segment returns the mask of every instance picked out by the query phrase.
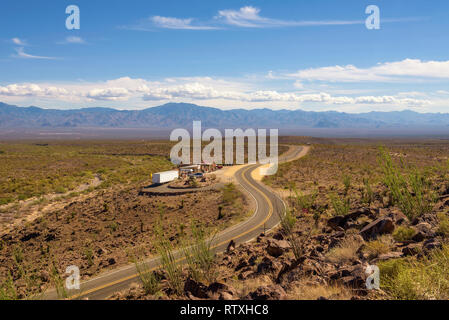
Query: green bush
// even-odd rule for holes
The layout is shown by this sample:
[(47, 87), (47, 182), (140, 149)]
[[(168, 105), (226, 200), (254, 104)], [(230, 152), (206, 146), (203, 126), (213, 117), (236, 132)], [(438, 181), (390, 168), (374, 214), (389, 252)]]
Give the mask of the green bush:
[(344, 191), (345, 195), (347, 195), (349, 191), (349, 190), (351, 187), (351, 177), (349, 175), (345, 175), (343, 178)]
[(348, 214), (350, 209), (350, 199), (348, 198), (344, 198), (342, 199), (336, 195), (330, 195), (331, 204), (334, 210), (335, 214), (335, 215), (340, 216), (338, 215), (344, 216)]
[(449, 300), (449, 246), (446, 245), (441, 249), (434, 250), (428, 255), (419, 260), (415, 257), (391, 260), (377, 263), (380, 269), (380, 281), (381, 289), (389, 295), (391, 299), (406, 300)]
[(298, 207), (301, 210), (305, 210), (303, 209), (310, 211), (314, 205), (318, 194), (316, 191), (310, 194), (302, 194), (294, 187), (293, 186), (293, 190), (295, 193), (296, 203)]
[(389, 190), (394, 204), (398, 206), (407, 217), (411, 220), (424, 213), (427, 213), (431, 211), (436, 200), (436, 196), (431, 187), (429, 180), (420, 172), (416, 169), (409, 169), (407, 174), (402, 174), (398, 167), (393, 162), (388, 152), (382, 147), (380, 147), (379, 158), (379, 162), (384, 174), (383, 181)]
[(206, 239), (206, 234), (204, 229), (201, 224), (197, 226), (194, 222), (191, 226), (192, 232), (192, 239), (191, 243), (188, 242), (184, 244), (182, 250), (186, 259), (190, 276), (197, 281), (201, 281), (205, 280), (208, 282), (213, 282), (217, 278), (215, 259), (215, 254), (212, 248), (212, 244), (213, 236), (210, 240)]
[(302, 235), (298, 235), (294, 230), (297, 220), (295, 216), (294, 216), (289, 208), (286, 209), (285, 215), (280, 217), (281, 221), (281, 230), (289, 244), (293, 252), (295, 259), (297, 260), (301, 259), (304, 255), (305, 251), (306, 240), (310, 234), (312, 229), (311, 228), (306, 236), (306, 234)]
[(400, 226), (396, 228), (393, 234), (393, 238), (397, 241), (399, 242), (411, 240), (416, 234), (416, 230), (413, 229), (413, 228), (402, 226)]
[(9, 275), (7, 279), (2, 283), (0, 285), (0, 300), (18, 300), (18, 297), (17, 292), (12, 279), (11, 275)]
[(449, 237), (449, 218), (446, 214), (442, 213), (440, 213), (438, 214), (439, 224), (437, 232), (442, 234), (446, 237)]
[(182, 273), (182, 268), (176, 258), (174, 254), (174, 249), (170, 241), (166, 240), (166, 237), (164, 236), (162, 227), (159, 223), (155, 228), (155, 232), (157, 237), (156, 249), (161, 258), (161, 267), (166, 273), (167, 281), (172, 290), (178, 294), (182, 294), (183, 290), (183, 285), (184, 283)]
[(363, 179), (364, 184), (364, 188), (362, 196), (362, 200), (364, 204), (365, 203), (369, 205), (374, 201), (375, 196), (368, 179), (364, 178), (366, 179)]
[(238, 197), (238, 193), (236, 189), (236, 186), (232, 183), (226, 184), (223, 190), (223, 203), (226, 205), (233, 205), (237, 199)]
[(392, 245), (393, 245), (391, 237), (386, 235), (380, 237), (376, 240), (370, 241), (365, 243), (363, 248), (363, 252), (369, 255), (369, 259), (377, 258), (380, 255), (390, 252)]
[(135, 263), (136, 269), (138, 273), (139, 278), (142, 283), (143, 288), (146, 294), (150, 294), (153, 295), (157, 294), (160, 290), (160, 276), (153, 271), (145, 261), (141, 260), (142, 261), (136, 261)]

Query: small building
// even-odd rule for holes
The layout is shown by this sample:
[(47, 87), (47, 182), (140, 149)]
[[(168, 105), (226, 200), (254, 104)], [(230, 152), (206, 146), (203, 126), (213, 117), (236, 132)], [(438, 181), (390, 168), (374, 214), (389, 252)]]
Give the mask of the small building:
[(179, 172), (176, 170), (171, 170), (173, 171), (168, 171), (156, 173), (152, 174), (152, 183), (157, 184), (161, 184), (165, 183), (178, 179), (179, 176)]
[(200, 163), (201, 171), (205, 173), (210, 172), (212, 172), (216, 170), (217, 168), (215, 167), (217, 167), (215, 163), (202, 163), (201, 165)]
[(183, 165), (179, 167), (179, 175), (182, 177), (188, 176), (189, 174), (193, 174), (199, 172), (200, 172), (201, 168), (199, 165)]
[(179, 174), (181, 177), (185, 177), (197, 173), (205, 173), (212, 172), (218, 169), (215, 163), (202, 163), (200, 164), (180, 165), (178, 169), (179, 170)]

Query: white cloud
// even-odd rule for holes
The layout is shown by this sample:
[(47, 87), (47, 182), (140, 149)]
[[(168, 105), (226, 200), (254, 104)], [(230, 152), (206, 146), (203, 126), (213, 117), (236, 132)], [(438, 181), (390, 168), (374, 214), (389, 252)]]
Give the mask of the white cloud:
[(410, 79), (415, 80), (422, 78), (426, 78), (449, 79), (449, 61), (424, 61), (417, 59), (405, 59), (404, 61), (381, 63), (375, 66), (368, 68), (358, 68), (354, 65), (338, 66), (334, 66), (310, 69), (304, 69), (292, 74), (288, 74), (290, 77), (302, 80), (313, 81), (342, 82), (358, 82), (363, 81), (386, 82), (410, 81)]
[(237, 26), (242, 27), (258, 27), (261, 23), (265, 23), (269, 22), (269, 19), (263, 18), (259, 16), (260, 9), (249, 6), (240, 8), (239, 10), (220, 10), (218, 13), (217, 19), (222, 19), (228, 24)]
[(305, 103), (321, 103), (330, 105), (361, 104), (396, 105), (415, 107), (416, 106), (423, 106), (431, 104), (431, 101), (427, 100), (414, 99), (409, 97), (391, 96), (358, 96), (354, 97), (348, 96), (334, 96), (324, 92), (303, 94), (295, 92), (280, 92), (273, 90), (258, 90), (250, 92), (224, 91), (213, 87), (204, 85), (200, 83), (190, 83), (176, 86), (161, 87), (150, 89), (144, 93), (143, 99), (147, 101), (156, 100), (173, 100), (180, 99), (207, 100), (218, 99), (248, 102), (280, 102)]
[(13, 55), (13, 57), (27, 59), (33, 59), (50, 60), (54, 60), (58, 58), (52, 57), (42, 56), (32, 55), (25, 52), (23, 47), (19, 47), (21, 48), (16, 48), (16, 55)]
[(119, 29), (142, 31), (153, 31), (157, 28), (167, 29), (186, 30), (212, 30), (221, 29), (217, 26), (213, 26), (206, 23), (196, 23), (193, 18), (181, 18), (169, 17), (157, 16), (153, 16), (146, 19), (140, 20), (136, 25), (120, 26)]
[(295, 80), (294, 87), (297, 89), (304, 89), (304, 84), (302, 82), (297, 80), (296, 82)]
[(94, 89), (89, 91), (86, 95), (87, 98), (94, 100), (116, 101), (122, 100), (126, 100), (130, 97), (130, 92), (125, 88), (109, 88), (105, 89)]
[(25, 41), (17, 37), (10, 40), (16, 45), (22, 46), (22, 47), (27, 45), (26, 41)]
[[(208, 105), (213, 105), (221, 107), (247, 107), (255, 105), (274, 108), (282, 106), (289, 108), (297, 107), (306, 108), (313, 105), (319, 108), (327, 107), (328, 109), (341, 110), (365, 106), (376, 106), (375, 109), (380, 110), (390, 109), (419, 108), (429, 111), (429, 107), (434, 105), (435, 101), (427, 97), (422, 99), (412, 92), (408, 95), (404, 92), (393, 95), (372, 95), (366, 94), (338, 95), (323, 91), (318, 92), (298, 90), (293, 87), (291, 91), (267, 90), (261, 89), (259, 82), (251, 84), (240, 80), (232, 81), (208, 77), (176, 78), (171, 78), (155, 81), (124, 77), (103, 82), (59, 84), (50, 83), (46, 84), (40, 83), (11, 84), (6, 86), (0, 86), (0, 97), (24, 97), (38, 101), (40, 98), (51, 99), (55, 101), (66, 102), (70, 101), (84, 104), (98, 101), (115, 102), (121, 102), (113, 107), (126, 108), (126, 106), (135, 107), (150, 101), (157, 103), (172, 101), (195, 102), (201, 101)], [(375, 107), (365, 107), (371, 110)], [(37, 101), (32, 103), (38, 105)]]
[[(365, 19), (355, 20), (312, 20), (308, 21), (288, 20), (276, 19), (260, 16), (261, 9), (251, 6), (245, 6), (237, 10), (233, 9), (219, 10), (212, 21), (198, 22), (193, 18), (179, 18), (173, 17), (153, 16), (147, 19), (143, 19), (136, 24), (131, 26), (121, 26), (120, 28), (124, 29), (144, 31), (152, 31), (156, 28), (192, 30), (207, 30), (222, 29), (227, 26), (243, 28), (268, 28), (291, 27), (335, 26), (342, 25), (364, 25)], [(416, 18), (405, 18), (401, 19), (383, 19), (382, 22), (397, 22), (416, 21)]]
[(160, 28), (174, 29), (197, 30), (209, 30), (216, 29), (216, 27), (209, 26), (205, 25), (194, 25), (192, 24), (193, 20), (192, 18), (182, 19), (170, 17), (154, 16), (149, 19), (154, 23), (154, 25)]
[(179, 85), (163, 88), (150, 89), (144, 94), (143, 99), (146, 100), (163, 100), (181, 98), (185, 98), (201, 100), (218, 99), (231, 99), (233, 100), (243, 96), (236, 92), (229, 92), (215, 89), (214, 87), (209, 86), (196, 82)]
[(70, 94), (65, 88), (60, 88), (53, 86), (42, 87), (36, 84), (13, 84), (6, 86), (0, 86), (0, 95), (9, 96), (18, 96), (41, 97), (50, 97), (59, 98), (63, 96)]
[(225, 10), (220, 10), (215, 18), (219, 21), (221, 21), (226, 24), (233, 26), (248, 28), (262, 28), (285, 27), (296, 27), (317, 26), (340, 25), (345, 25), (362, 24), (366, 22), (363, 20), (332, 20), (310, 21), (302, 21), (282, 20), (263, 17), (260, 14), (261, 10), (258, 8), (250, 6), (246, 6), (236, 10), (231, 9)]
[(84, 44), (87, 42), (84, 39), (78, 36), (69, 36), (63, 41), (59, 43), (62, 44)]

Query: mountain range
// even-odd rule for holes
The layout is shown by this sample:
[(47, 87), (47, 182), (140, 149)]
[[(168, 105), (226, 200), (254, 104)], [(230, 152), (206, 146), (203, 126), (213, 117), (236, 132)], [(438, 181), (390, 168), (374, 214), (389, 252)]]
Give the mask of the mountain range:
[(50, 109), (45, 109), (33, 106), (29, 107), (18, 107), (0, 102), (0, 128), (164, 128), (191, 127), (194, 120), (202, 120), (202, 127), (227, 128), (279, 128), (286, 129), (309, 128), (359, 128), (376, 129), (383, 128), (387, 129), (396, 128), (434, 128), (449, 129), (449, 113), (419, 113), (409, 110), (389, 112), (374, 112), (353, 114), (333, 111), (313, 112), (315, 111), (256, 109), (249, 110), (241, 109), (224, 110), (184, 103), (170, 103), (141, 110), (118, 110), (110, 108), (90, 108), (66, 110)]

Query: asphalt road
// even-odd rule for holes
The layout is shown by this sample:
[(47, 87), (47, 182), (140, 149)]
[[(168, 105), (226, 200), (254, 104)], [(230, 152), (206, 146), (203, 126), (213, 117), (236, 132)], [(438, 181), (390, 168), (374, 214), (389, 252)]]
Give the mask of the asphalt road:
[[(256, 200), (256, 210), (252, 217), (245, 221), (237, 225), (223, 231), (214, 238), (212, 242), (212, 246), (216, 252), (224, 252), (232, 239), (236, 244), (243, 243), (253, 240), (263, 232), (266, 232), (276, 227), (285, 211), (285, 206), (282, 200), (261, 183), (252, 178), (251, 173), (262, 165), (256, 164), (254, 165), (248, 165), (238, 170), (235, 175), (237, 182)], [(130, 265), (125, 267), (106, 273), (81, 283), (80, 290), (74, 290), (68, 293), (73, 298), (81, 299), (86, 298), (90, 300), (101, 300), (106, 299), (114, 293), (129, 288), (130, 284), (139, 281), (135, 265)], [(296, 158), (303, 149), (299, 146), (291, 146), (289, 150), (279, 158), (279, 162), (284, 162)], [(159, 257), (146, 261), (150, 269), (157, 269), (160, 265)], [(59, 299), (56, 291), (52, 290), (42, 297), (45, 299)], [(183, 261), (182, 252), (177, 252), (173, 255), (181, 264)]]

